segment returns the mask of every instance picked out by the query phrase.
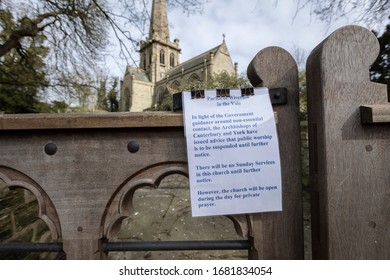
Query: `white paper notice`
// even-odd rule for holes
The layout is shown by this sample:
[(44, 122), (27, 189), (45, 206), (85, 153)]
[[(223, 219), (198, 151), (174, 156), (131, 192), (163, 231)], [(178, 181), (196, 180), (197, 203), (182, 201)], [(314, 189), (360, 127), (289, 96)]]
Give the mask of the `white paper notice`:
[(241, 96), (241, 90), (230, 90), (230, 97), (216, 97), (216, 90), (206, 90), (204, 98), (191, 99), (191, 92), (183, 92), (183, 110), (187, 147), (192, 212), (192, 216), (205, 216), (278, 211), (282, 211), (282, 195), (280, 159), (275, 119), (267, 88), (255, 88), (253, 96)]

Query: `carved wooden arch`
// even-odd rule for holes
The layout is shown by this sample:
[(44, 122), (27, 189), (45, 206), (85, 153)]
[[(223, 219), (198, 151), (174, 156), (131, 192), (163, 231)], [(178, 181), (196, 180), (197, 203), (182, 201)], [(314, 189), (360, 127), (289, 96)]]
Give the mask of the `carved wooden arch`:
[[(132, 204), (133, 197), (136, 190), (142, 187), (148, 186), (157, 189), (164, 178), (169, 175), (178, 174), (188, 177), (188, 167), (187, 162), (162, 162), (145, 168), (135, 173), (119, 186), (109, 201), (102, 219), (102, 224), (103, 236), (110, 240), (119, 231), (122, 220), (130, 216), (133, 211)], [(226, 216), (233, 222), (236, 232), (241, 236), (248, 236), (249, 234), (250, 220), (248, 215), (237, 215), (235, 216)]]
[(51, 233), (52, 240), (58, 240), (61, 236), (61, 227), (59, 218), (56, 210), (53, 203), (50, 198), (40, 185), (24, 173), (9, 167), (0, 165), (0, 179), (4, 181), (7, 187), (11, 190), (19, 188), (25, 189), (29, 191), (34, 195), (37, 200), (39, 208), (38, 217), (46, 223)]

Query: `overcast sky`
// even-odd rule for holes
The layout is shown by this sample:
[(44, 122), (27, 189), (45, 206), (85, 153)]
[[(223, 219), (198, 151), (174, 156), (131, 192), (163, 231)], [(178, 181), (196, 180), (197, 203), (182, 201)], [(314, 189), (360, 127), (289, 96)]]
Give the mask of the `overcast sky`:
[[(226, 37), (226, 41), (233, 63), (237, 62), (239, 66), (239, 73), (245, 72), (248, 65), (258, 51), (269, 46), (278, 46), (287, 50), (294, 56), (297, 48), (302, 49), (308, 57), (312, 49), (316, 46), (332, 32), (342, 26), (353, 23), (353, 19), (344, 18), (335, 22), (330, 27), (311, 15), (309, 9), (301, 10), (296, 16), (296, 1), (290, 0), (278, 0), (277, 6), (273, 0), (208, 0), (204, 7), (203, 13), (189, 16), (179, 9), (173, 9), (168, 12), (168, 19), (170, 23), (170, 34), (172, 42), (175, 38), (180, 39), (180, 45), (182, 52), (180, 61), (183, 62), (222, 43), (224, 33)], [(109, 67), (111, 74), (121, 77), (122, 79), (126, 63), (118, 58), (115, 63), (111, 62)]]

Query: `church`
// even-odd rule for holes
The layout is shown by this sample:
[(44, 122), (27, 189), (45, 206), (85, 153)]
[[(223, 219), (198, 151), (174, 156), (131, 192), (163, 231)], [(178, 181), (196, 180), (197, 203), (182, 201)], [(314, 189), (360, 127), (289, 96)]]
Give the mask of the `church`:
[(180, 42), (177, 38), (172, 41), (170, 39), (166, 0), (153, 0), (151, 15), (149, 35), (146, 41), (141, 41), (139, 50), (140, 56), (140, 63), (139, 67), (127, 66), (123, 80), (121, 81), (120, 96), (120, 111), (141, 112), (147, 109), (152, 109), (158, 106), (166, 95), (175, 93), (183, 85), (199, 81), (207, 81), (213, 74), (225, 72), (229, 74), (237, 74), (237, 64), (233, 65), (225, 40), (219, 45), (180, 64)]

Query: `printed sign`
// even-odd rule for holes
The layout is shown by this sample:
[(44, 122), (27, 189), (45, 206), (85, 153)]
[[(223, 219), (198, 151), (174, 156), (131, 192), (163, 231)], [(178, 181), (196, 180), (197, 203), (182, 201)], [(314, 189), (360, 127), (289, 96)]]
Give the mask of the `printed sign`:
[(194, 216), (205, 216), (278, 211), (282, 211), (282, 192), (279, 148), (278, 144), (276, 126), (268, 89), (264, 88), (255, 88), (253, 96), (241, 96), (241, 90), (230, 90), (230, 95), (226, 97), (216, 97), (216, 90), (206, 90), (203, 98), (191, 98), (191, 92), (183, 92), (183, 110), (187, 147), (192, 214)]

